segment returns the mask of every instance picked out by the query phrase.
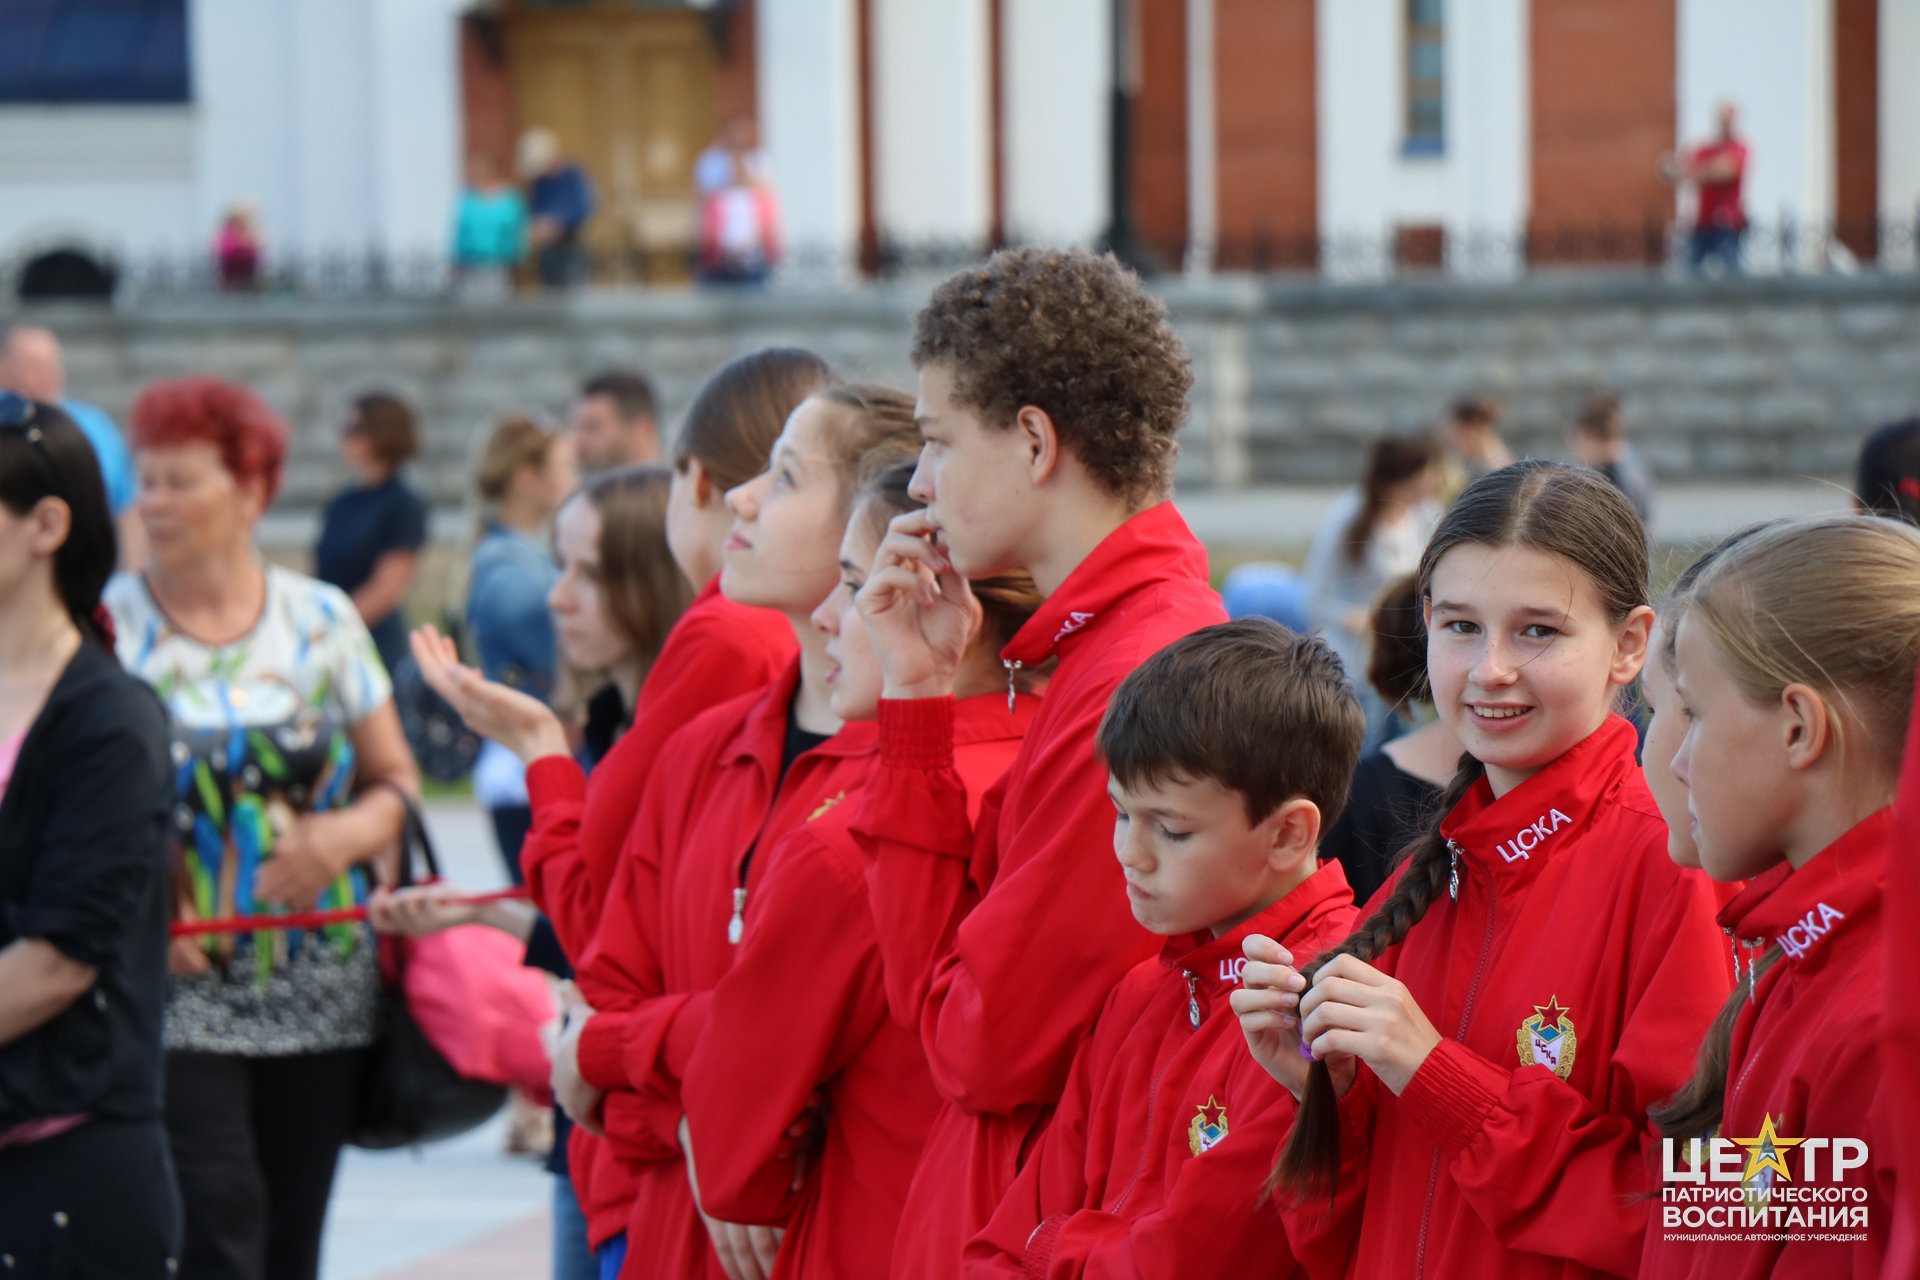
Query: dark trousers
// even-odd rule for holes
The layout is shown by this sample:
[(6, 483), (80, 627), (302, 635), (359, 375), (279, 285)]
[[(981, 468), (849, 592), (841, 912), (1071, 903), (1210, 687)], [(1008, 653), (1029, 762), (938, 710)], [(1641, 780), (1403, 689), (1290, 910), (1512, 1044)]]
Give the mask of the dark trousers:
[(179, 1280), (316, 1280), (327, 1205), (340, 1152), (355, 1109), (365, 1051), (347, 1050), (275, 1057), (176, 1052), (167, 1054), (167, 1127), (185, 1211), (185, 1232)]
[(181, 1208), (164, 1129), (158, 1120), (135, 1122), (97, 1120), (43, 1141), (0, 1150), (0, 1275), (25, 1280), (166, 1280), (180, 1246)]
[(533, 819), (532, 808), (526, 805), (491, 807), (489, 813), (500, 852), (511, 882), (517, 886), (525, 883), (520, 854), (525, 838), (529, 834)]

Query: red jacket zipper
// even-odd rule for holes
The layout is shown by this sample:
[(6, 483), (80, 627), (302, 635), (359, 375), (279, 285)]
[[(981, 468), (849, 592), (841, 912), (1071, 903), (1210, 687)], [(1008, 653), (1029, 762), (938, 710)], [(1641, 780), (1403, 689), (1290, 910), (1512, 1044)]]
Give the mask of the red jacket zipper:
[[(1471, 981), (1454, 1039), (1464, 1043), (1478, 991), (1491, 950), (1497, 913), (1497, 897), (1492, 879), (1488, 877), (1487, 888), (1489, 896), (1487, 925), (1478, 961)], [(1431, 1214), (1444, 1154), (1437, 1149), (1433, 1155), (1417, 1245), (1414, 1276), (1418, 1279), (1424, 1276), (1424, 1254)]]
[[(1169, 1054), (1156, 1070), (1150, 1086), (1145, 1121), (1145, 1130), (1150, 1137), (1154, 1132), (1152, 1126), (1154, 1108), (1158, 1100), (1159, 1087), (1165, 1072), (1178, 1054)], [(1154, 1144), (1150, 1141), (1143, 1145), (1141, 1156), (1135, 1172), (1126, 1189), (1114, 1203), (1111, 1213), (1118, 1215), (1130, 1198), (1144, 1172), (1145, 1166), (1154, 1152)], [(1197, 1003), (1197, 998), (1194, 993), (1197, 980), (1190, 970), (1183, 969), (1189, 992), (1189, 1001)]]

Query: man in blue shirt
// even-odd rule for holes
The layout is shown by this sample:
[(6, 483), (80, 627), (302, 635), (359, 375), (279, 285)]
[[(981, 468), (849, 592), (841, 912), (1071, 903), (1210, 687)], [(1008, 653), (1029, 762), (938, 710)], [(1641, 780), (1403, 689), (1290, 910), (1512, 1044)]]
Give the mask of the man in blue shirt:
[(43, 327), (16, 323), (8, 328), (0, 348), (0, 390), (10, 390), (36, 401), (57, 404), (70, 416), (88, 439), (98, 459), (119, 539), (121, 568), (137, 568), (145, 559), (145, 532), (133, 506), (139, 489), (131, 455), (119, 430), (105, 412), (94, 405), (65, 398), (65, 369), (57, 336)]
[(529, 184), (527, 201), (529, 238), (537, 251), (537, 268), (541, 283), (548, 287), (566, 287), (583, 282), (587, 271), (586, 255), (580, 241), (583, 228), (594, 212), (594, 192), (583, 169), (563, 156), (556, 136), (549, 129), (530, 128), (520, 140), (520, 166)]

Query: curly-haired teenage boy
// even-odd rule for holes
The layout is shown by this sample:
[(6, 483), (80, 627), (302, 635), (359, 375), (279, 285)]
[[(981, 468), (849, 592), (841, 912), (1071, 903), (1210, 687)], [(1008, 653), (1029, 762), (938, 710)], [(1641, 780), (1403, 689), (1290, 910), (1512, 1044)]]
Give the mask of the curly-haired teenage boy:
[[(926, 441), (912, 489), (928, 508), (894, 520), (860, 601), (885, 677), (881, 761), (854, 821), (868, 853), (872, 898), (893, 1014), (919, 1028), (943, 1105), (910, 1190), (891, 1269), (893, 1276), (943, 1280), (957, 1275), (965, 1242), (986, 1223), (1059, 1095), (1076, 1047), (1115, 982), (1159, 944), (1135, 923), (1108, 851), (1112, 813), (1093, 738), (1113, 691), (1140, 662), (1181, 635), (1225, 619), (1201, 547), (1169, 502), (1176, 445), (1192, 380), (1187, 354), (1160, 304), (1115, 260), (1078, 251), (1007, 251), (940, 284), (919, 317), (911, 355), (919, 372), (918, 418)], [(953, 678), (975, 610), (966, 581), (1018, 569), (1030, 572), (1047, 601), (1002, 653), (1010, 672), (1056, 663), (1042, 706), (1009, 773), (971, 824), (952, 758)]]

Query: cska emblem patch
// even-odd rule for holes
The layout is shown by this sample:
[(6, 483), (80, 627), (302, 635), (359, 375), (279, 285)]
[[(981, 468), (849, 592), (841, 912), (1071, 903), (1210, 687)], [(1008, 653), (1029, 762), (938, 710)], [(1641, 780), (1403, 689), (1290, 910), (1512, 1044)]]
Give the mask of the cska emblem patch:
[(845, 798), (847, 792), (843, 790), (837, 794), (827, 799), (807, 816), (806, 821), (810, 822), (820, 817)]
[(1228, 1120), (1224, 1109), (1211, 1094), (1206, 1102), (1198, 1105), (1196, 1115), (1189, 1125), (1189, 1142), (1192, 1155), (1198, 1157), (1228, 1136)]
[(1547, 1006), (1534, 1006), (1537, 1013), (1521, 1022), (1517, 1035), (1518, 1056), (1522, 1065), (1542, 1065), (1564, 1080), (1568, 1078), (1574, 1062), (1577, 1045), (1576, 1031), (1567, 1009), (1558, 1005), (1556, 997), (1550, 996)]

